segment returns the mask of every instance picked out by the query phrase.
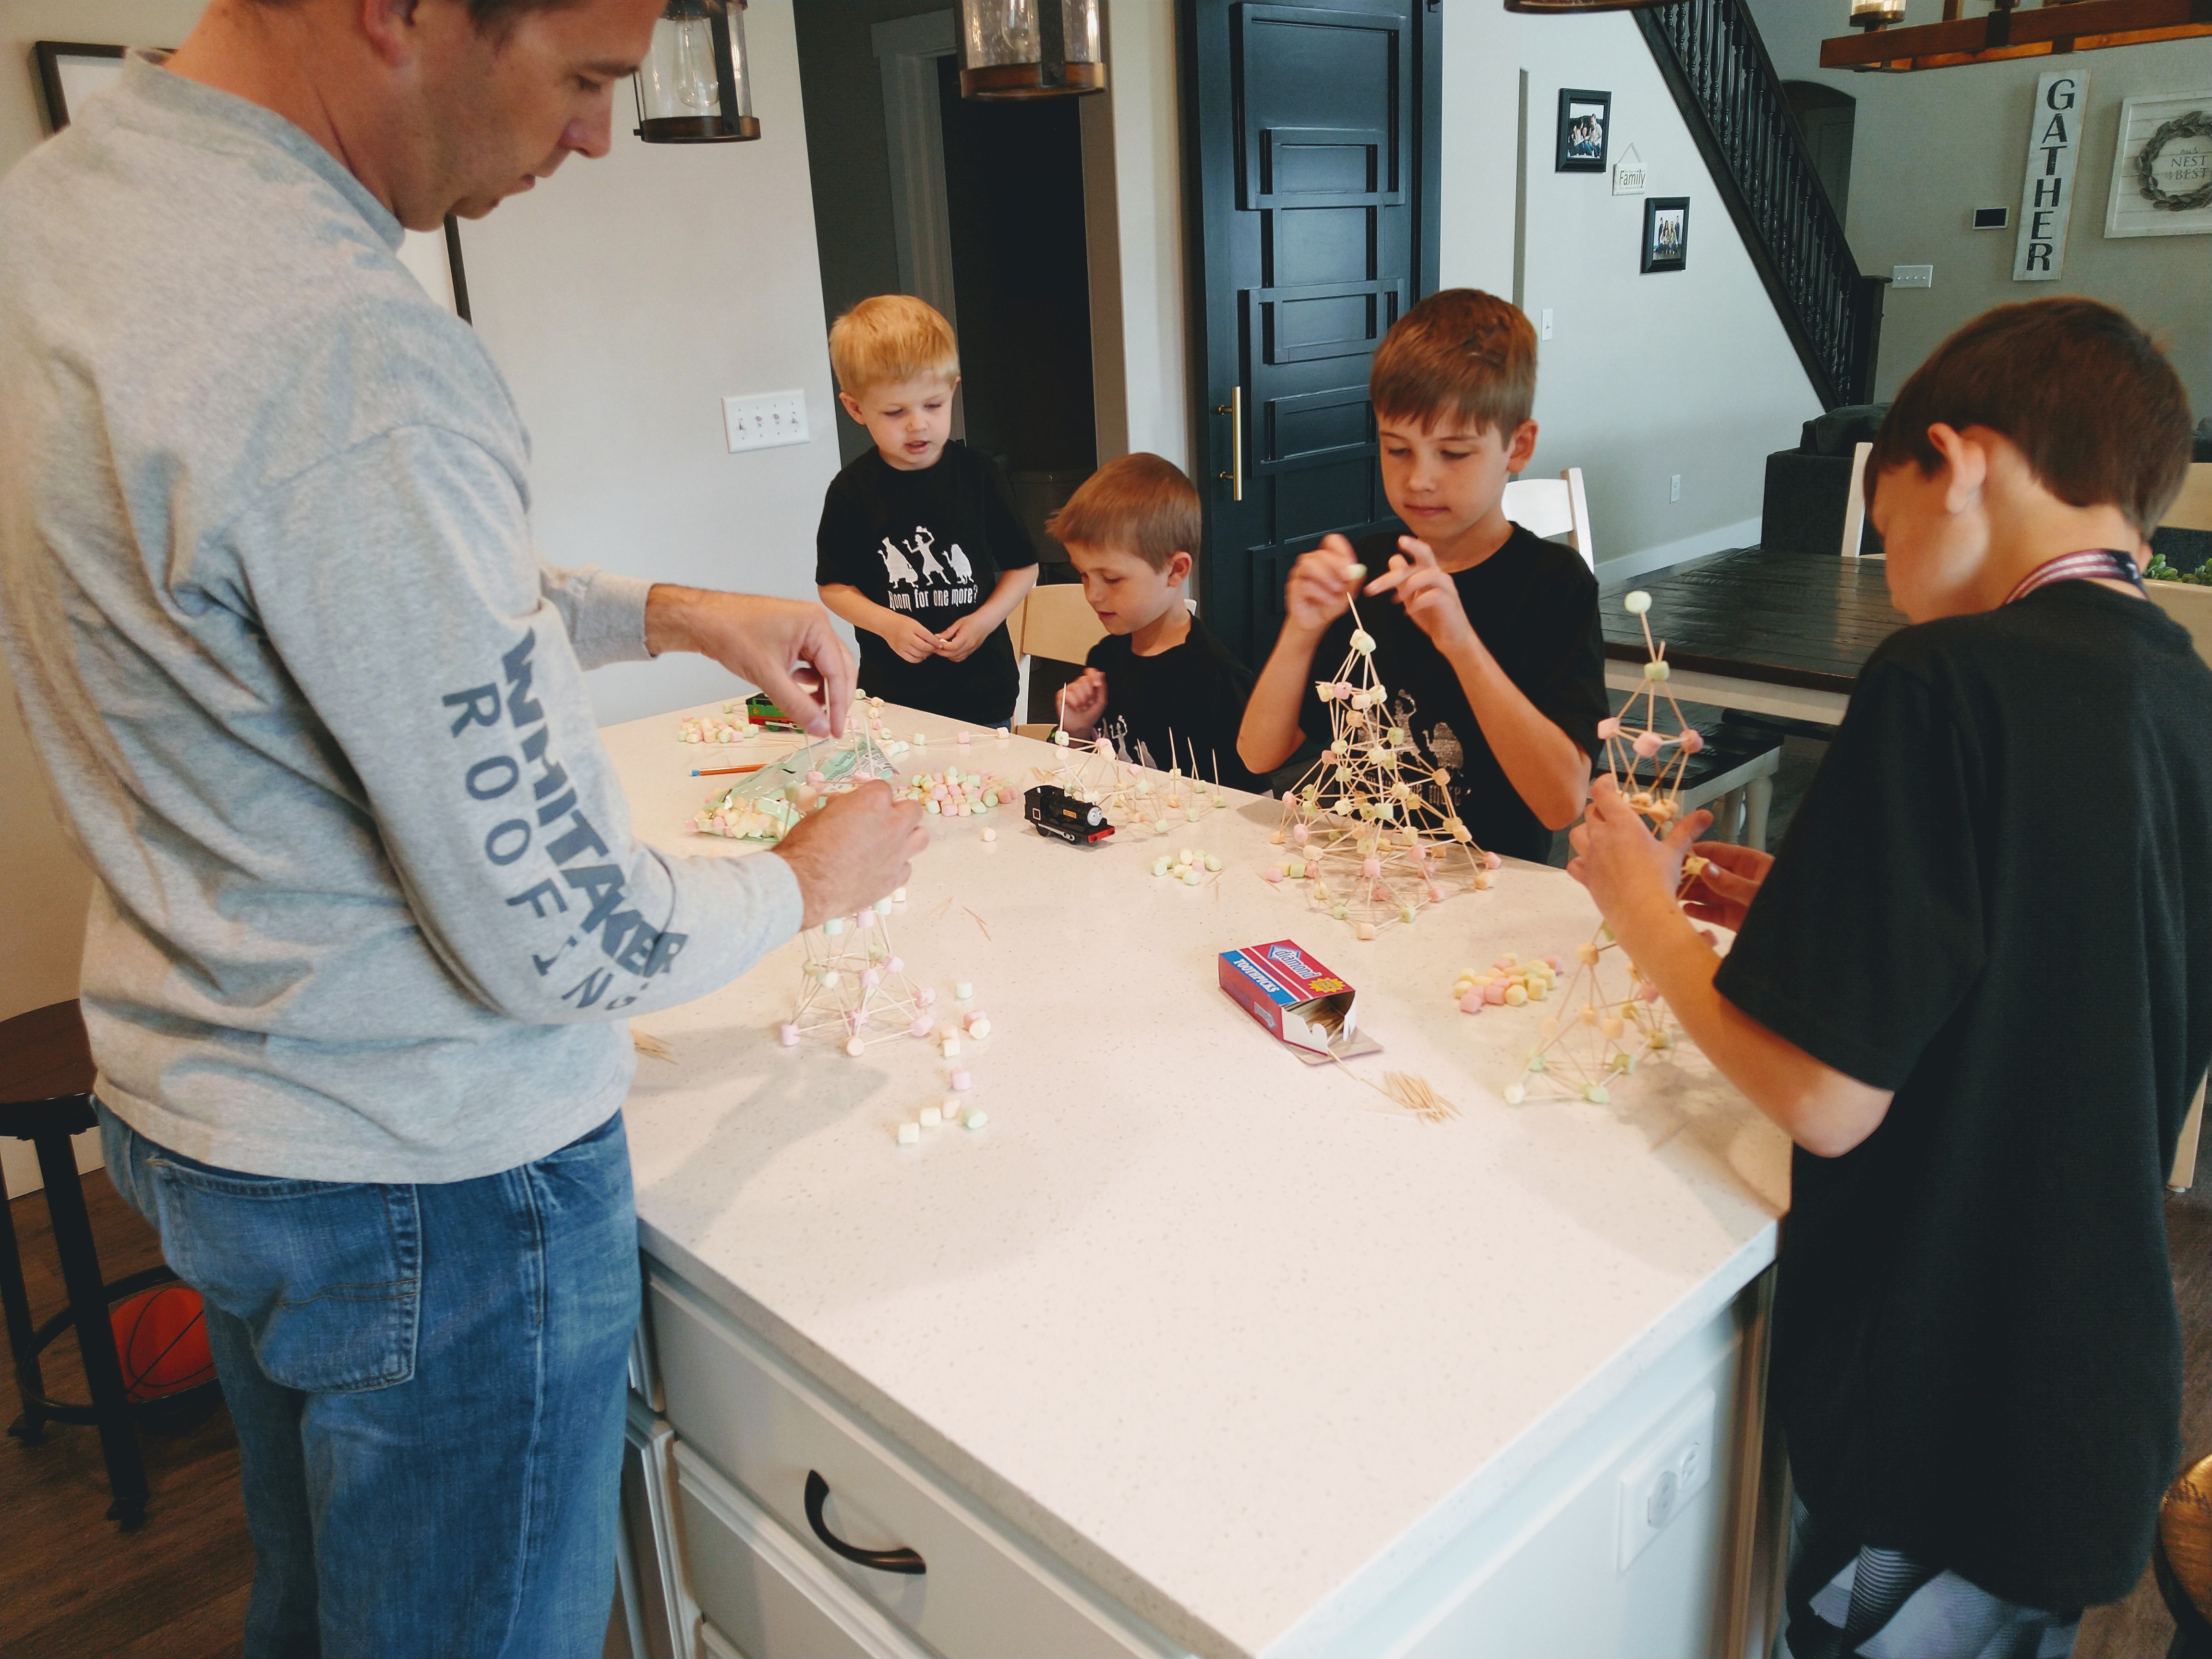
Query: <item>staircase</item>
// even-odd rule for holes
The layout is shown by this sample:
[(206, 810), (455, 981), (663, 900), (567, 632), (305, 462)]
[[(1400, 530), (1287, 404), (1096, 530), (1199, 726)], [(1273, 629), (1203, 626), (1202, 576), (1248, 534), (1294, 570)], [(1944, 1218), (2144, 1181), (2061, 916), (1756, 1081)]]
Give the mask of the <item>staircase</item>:
[(1634, 15), (1814, 386), (1826, 408), (1870, 401), (1886, 279), (1861, 274), (1745, 0), (1678, 0)]

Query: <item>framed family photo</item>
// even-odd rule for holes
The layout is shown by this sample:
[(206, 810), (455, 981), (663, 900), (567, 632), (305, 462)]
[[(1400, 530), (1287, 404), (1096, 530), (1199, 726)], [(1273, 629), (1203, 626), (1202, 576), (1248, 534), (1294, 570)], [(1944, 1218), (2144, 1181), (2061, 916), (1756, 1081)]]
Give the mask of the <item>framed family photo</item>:
[(1562, 88), (1559, 94), (1556, 172), (1605, 172), (1609, 148), (1611, 92)]
[(1641, 270), (1643, 273), (1680, 271), (1686, 268), (1686, 240), (1689, 198), (1646, 198), (1644, 223)]

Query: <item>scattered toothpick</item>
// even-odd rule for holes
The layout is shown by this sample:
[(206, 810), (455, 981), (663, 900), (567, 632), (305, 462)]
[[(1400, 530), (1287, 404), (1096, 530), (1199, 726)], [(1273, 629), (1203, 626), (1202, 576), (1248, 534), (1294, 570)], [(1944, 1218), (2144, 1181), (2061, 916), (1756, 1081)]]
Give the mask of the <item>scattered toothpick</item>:
[(992, 937), (988, 925), (981, 916), (971, 908), (963, 905), (963, 909), (975, 920), (986, 938), (987, 942), (990, 942)]
[(641, 1054), (665, 1062), (673, 1063), (674, 1058), (672, 1052), (665, 1042), (649, 1033), (633, 1028), (631, 1034), (635, 1048)]
[(1333, 1062), (1354, 1079), (1411, 1112), (1425, 1122), (1439, 1123), (1461, 1115), (1456, 1105), (1440, 1095), (1425, 1079), (1414, 1074), (1387, 1070), (1381, 1085), (1355, 1072), (1332, 1051), (1330, 1056)]

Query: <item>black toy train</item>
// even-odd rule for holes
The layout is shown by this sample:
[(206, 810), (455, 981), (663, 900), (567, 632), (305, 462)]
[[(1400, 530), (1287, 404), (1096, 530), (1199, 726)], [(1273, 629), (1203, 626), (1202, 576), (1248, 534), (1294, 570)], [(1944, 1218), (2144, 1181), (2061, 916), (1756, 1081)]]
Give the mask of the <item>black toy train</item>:
[(1044, 784), (1029, 789), (1024, 795), (1024, 815), (1040, 833), (1077, 845), (1097, 844), (1115, 833), (1099, 806), (1076, 799), (1057, 786)]

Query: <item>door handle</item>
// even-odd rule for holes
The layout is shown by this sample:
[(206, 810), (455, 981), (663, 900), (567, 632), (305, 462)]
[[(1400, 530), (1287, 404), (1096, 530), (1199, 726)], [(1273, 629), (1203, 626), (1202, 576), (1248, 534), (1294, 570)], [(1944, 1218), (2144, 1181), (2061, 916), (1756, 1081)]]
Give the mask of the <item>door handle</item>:
[(838, 1539), (828, 1529), (823, 1509), (831, 1490), (819, 1472), (809, 1469), (805, 1492), (806, 1517), (816, 1537), (835, 1553), (854, 1563), (882, 1571), (913, 1575), (926, 1573), (925, 1559), (913, 1549), (902, 1548), (887, 1551), (866, 1551)]
[(1218, 478), (1232, 483), (1232, 500), (1240, 503), (1243, 498), (1243, 425), (1242, 386), (1233, 387), (1231, 403), (1215, 406), (1215, 412), (1227, 414), (1232, 417), (1232, 466), (1231, 471), (1217, 473)]

